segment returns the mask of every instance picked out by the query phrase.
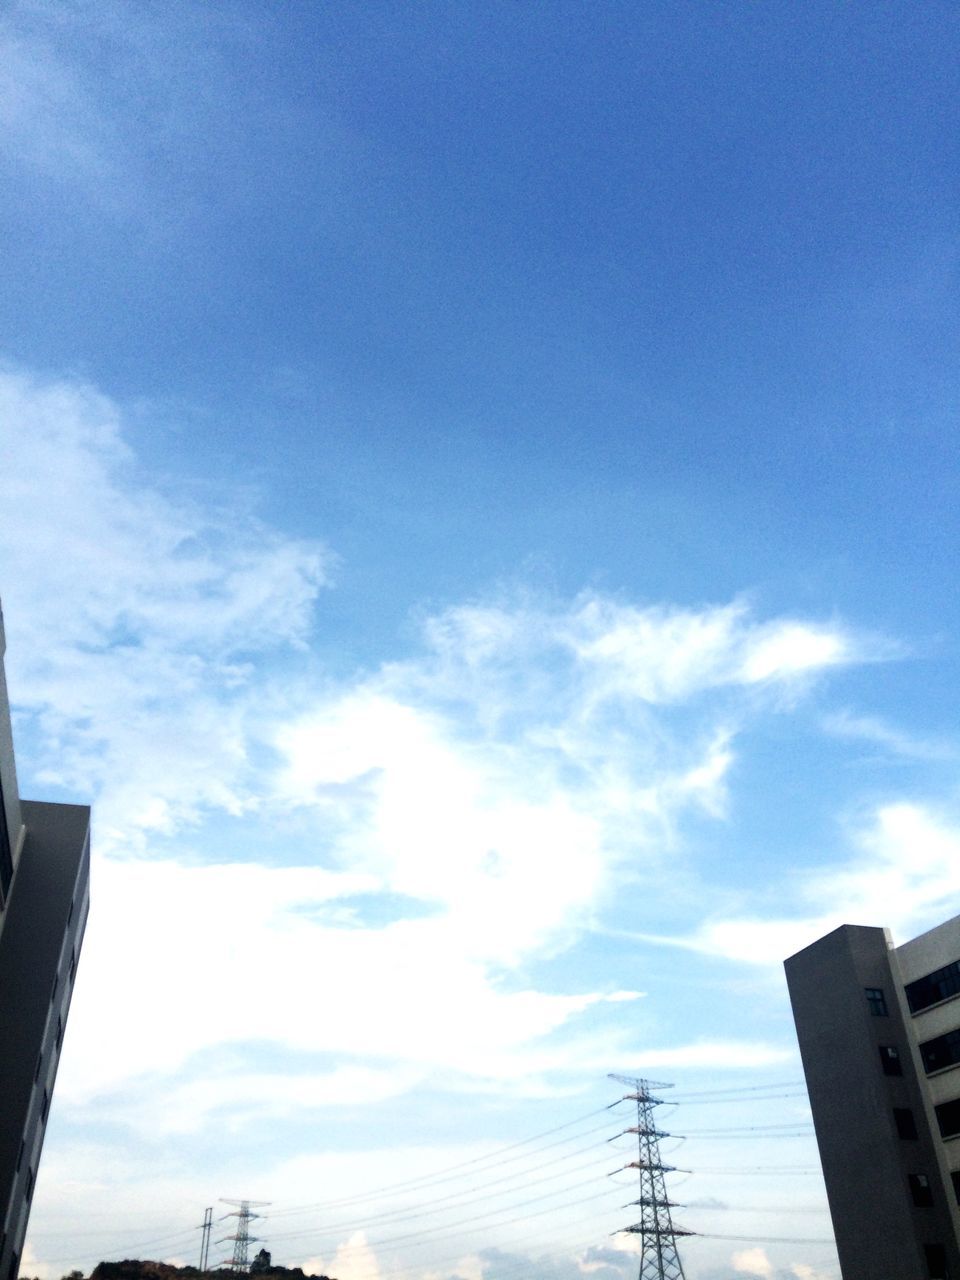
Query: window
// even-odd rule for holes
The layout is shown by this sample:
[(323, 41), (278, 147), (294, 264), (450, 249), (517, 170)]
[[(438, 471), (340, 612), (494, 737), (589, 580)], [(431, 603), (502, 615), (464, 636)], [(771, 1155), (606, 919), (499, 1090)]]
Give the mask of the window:
[(929, 1074), (960, 1062), (960, 1027), (919, 1045), (925, 1071)]
[(46, 1120), (49, 1108), (49, 1100), (50, 1102), (48, 1091), (44, 1088), (40, 1117), (42, 1123)]
[(916, 1125), (912, 1110), (908, 1108), (893, 1108), (893, 1113), (898, 1135), (902, 1139), (912, 1140), (918, 1137)]
[(960, 1134), (960, 1097), (934, 1107), (942, 1137), (947, 1138)]
[(906, 985), (905, 990), (910, 1010), (915, 1013), (952, 996), (960, 993), (960, 959), (919, 979)]
[(62, 1016), (58, 1016), (56, 1044), (58, 1052), (62, 1045), (64, 1030), (64, 1026)]
[(75, 981), (77, 962), (76, 948), (74, 947), (71, 954), (70, 975), (70, 980), (71, 984)]
[(929, 1280), (948, 1280), (948, 1274), (946, 1264), (946, 1250), (942, 1244), (929, 1244), (924, 1246), (928, 1274)]
[(902, 1076), (903, 1072), (899, 1052), (896, 1046), (889, 1046), (881, 1045), (879, 1051), (883, 1073), (889, 1076)]
[(876, 988), (865, 988), (865, 993), (867, 1001), (871, 1014), (875, 1016), (888, 1016), (888, 1012), (884, 993), (882, 989)]
[(27, 1175), (25, 1191), (25, 1197), (28, 1203), (32, 1197), (34, 1186), (34, 1173), (32, 1168), (30, 1168)]
[(928, 1177), (923, 1174), (910, 1174), (908, 1178), (912, 1199), (915, 1206), (920, 1207), (933, 1207), (933, 1196)]
[(951, 1172), (951, 1177), (956, 1201), (959, 1206), (960, 1204), (960, 1170), (955, 1170)]

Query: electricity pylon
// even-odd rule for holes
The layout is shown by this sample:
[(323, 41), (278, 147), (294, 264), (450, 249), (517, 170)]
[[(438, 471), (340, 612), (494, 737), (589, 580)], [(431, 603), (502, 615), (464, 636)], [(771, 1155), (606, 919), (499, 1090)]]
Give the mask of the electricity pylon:
[(211, 1206), (204, 1210), (204, 1220), (201, 1228), (202, 1232), (199, 1268), (200, 1272), (205, 1272), (208, 1268), (208, 1261), (210, 1237), (212, 1228), (212, 1216), (213, 1210)]
[(672, 1086), (639, 1078), (611, 1075), (610, 1078), (628, 1086), (632, 1091), (621, 1100), (636, 1102), (637, 1123), (622, 1132), (637, 1135), (638, 1157), (623, 1168), (639, 1170), (640, 1197), (629, 1204), (639, 1206), (641, 1210), (640, 1220), (620, 1230), (641, 1236), (641, 1257), (638, 1280), (684, 1280), (684, 1274), (676, 1243), (676, 1237), (696, 1234), (673, 1224), (670, 1210), (675, 1206), (668, 1198), (664, 1176), (674, 1168), (661, 1162), (659, 1140), (670, 1135), (656, 1128), (653, 1111), (663, 1101), (650, 1093), (651, 1087), (668, 1088)]
[(258, 1242), (260, 1238), (249, 1235), (249, 1224), (251, 1220), (262, 1216), (251, 1211), (251, 1206), (263, 1207), (271, 1202), (236, 1200), (221, 1198), (222, 1202), (237, 1205), (237, 1209), (225, 1214), (224, 1219), (235, 1215), (238, 1219), (237, 1230), (235, 1234), (221, 1238), (217, 1243), (234, 1241), (233, 1259), (223, 1265), (237, 1272), (245, 1272), (249, 1269), (248, 1248), (250, 1243)]

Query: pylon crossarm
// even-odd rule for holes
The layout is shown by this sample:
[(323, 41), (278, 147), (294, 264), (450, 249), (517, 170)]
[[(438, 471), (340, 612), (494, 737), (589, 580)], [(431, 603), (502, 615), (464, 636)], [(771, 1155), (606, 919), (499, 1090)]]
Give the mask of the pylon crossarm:
[(638, 1223), (620, 1229), (612, 1234), (628, 1233), (654, 1237), (692, 1236), (699, 1233), (672, 1225), (660, 1226), (653, 1224), (649, 1225)]

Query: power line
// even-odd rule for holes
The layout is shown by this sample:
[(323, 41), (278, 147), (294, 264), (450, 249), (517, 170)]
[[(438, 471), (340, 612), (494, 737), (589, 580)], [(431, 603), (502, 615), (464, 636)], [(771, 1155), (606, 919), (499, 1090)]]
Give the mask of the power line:
[(834, 1238), (821, 1238), (761, 1237), (742, 1235), (734, 1235), (697, 1232), (698, 1238), (764, 1244), (800, 1244), (807, 1245), (811, 1244), (836, 1246)]
[(189, 1239), (195, 1236), (200, 1227), (194, 1227), (173, 1234), (141, 1242), (134, 1245), (121, 1245), (119, 1249), (113, 1248), (83, 1255), (74, 1254), (58, 1258), (43, 1258), (43, 1262), (52, 1265), (56, 1265), (80, 1261), (101, 1260), (105, 1252), (118, 1252), (122, 1250), (129, 1250), (137, 1252), (159, 1245), (187, 1244)]
[(696, 1174), (707, 1173), (724, 1175), (757, 1174), (779, 1176), (822, 1174), (821, 1167), (788, 1166), (716, 1167), (697, 1165)]
[[(500, 1189), (475, 1194), (470, 1188), (433, 1199), (427, 1207), (400, 1208), (350, 1221), (330, 1224), (325, 1224), (324, 1230), (328, 1233), (362, 1228), (376, 1222), (399, 1222), (425, 1216), (434, 1212), (437, 1205), (446, 1203), (447, 1209), (460, 1207), (461, 1205), (503, 1196), (507, 1191)], [(607, 1163), (608, 1158), (605, 1154), (598, 1159), (560, 1170), (542, 1178), (523, 1181), (523, 1187), (534, 1187), (588, 1169), (597, 1168)], [(297, 1231), (272, 1234), (271, 1239), (291, 1239), (311, 1232), (314, 1228), (305, 1228)], [(518, 1175), (512, 1174), (481, 1186), (491, 1187), (514, 1181)]]
[(783, 1082), (779, 1082), (762, 1085), (732, 1087), (728, 1089), (697, 1091), (689, 1093), (682, 1093), (678, 1095), (678, 1101), (685, 1103), (690, 1099), (701, 1098), (717, 1098), (734, 1093), (755, 1094), (774, 1089), (797, 1089), (805, 1087), (805, 1083), (802, 1079)]
[(799, 1090), (784, 1093), (731, 1097), (683, 1097), (677, 1101), (669, 1100), (664, 1104), (671, 1107), (684, 1106), (708, 1105), (712, 1106), (732, 1104), (737, 1105), (795, 1098), (808, 1097), (806, 1090)]
[[(376, 1240), (379, 1245), (390, 1244), (411, 1239), (438, 1231), (445, 1231), (463, 1226), (468, 1227), (514, 1209), (541, 1202), (546, 1199), (552, 1199), (566, 1191), (588, 1186), (597, 1185), (595, 1179), (591, 1178), (564, 1188), (517, 1202), (505, 1208), (472, 1215), (457, 1222), (389, 1238)], [(282, 1239), (287, 1240), (303, 1236), (325, 1236), (349, 1229), (357, 1223), (349, 1226), (335, 1225), (318, 1230), (314, 1228), (307, 1228), (299, 1231), (277, 1235), (272, 1233), (271, 1239)], [(585, 1203), (611, 1195), (611, 1188), (607, 1187), (595, 1196), (569, 1202), (539, 1211), (534, 1214), (520, 1216), (537, 1216), (580, 1203)]]
[[(323, 1210), (355, 1202), (375, 1199), (388, 1192), (433, 1184), (437, 1182), (448, 1180), (448, 1176), (516, 1150), (567, 1129), (606, 1112), (610, 1108), (602, 1107), (547, 1130), (481, 1155), (415, 1178), (381, 1186), (368, 1192), (324, 1202), (313, 1202), (279, 1211), (272, 1215), (272, 1219), (304, 1212)], [(499, 1162), (489, 1167), (495, 1167), (523, 1157), (517, 1156)], [(606, 1129), (604, 1125), (587, 1131), (583, 1136)], [(541, 1150), (547, 1150), (563, 1144), (563, 1140), (558, 1143), (545, 1145)]]

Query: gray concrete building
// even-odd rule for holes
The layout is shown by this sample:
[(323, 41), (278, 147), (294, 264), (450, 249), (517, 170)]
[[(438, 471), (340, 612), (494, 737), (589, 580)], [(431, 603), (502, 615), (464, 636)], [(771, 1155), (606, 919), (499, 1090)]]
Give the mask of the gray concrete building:
[(26, 801), (19, 797), (3, 659), (6, 641), (0, 612), (0, 1036), (0, 1280), (15, 1280), (18, 1271), (89, 904), (89, 809), (84, 806)]
[(897, 948), (884, 928), (844, 925), (788, 959), (785, 968), (842, 1271), (843, 1280), (960, 1280), (960, 915)]

